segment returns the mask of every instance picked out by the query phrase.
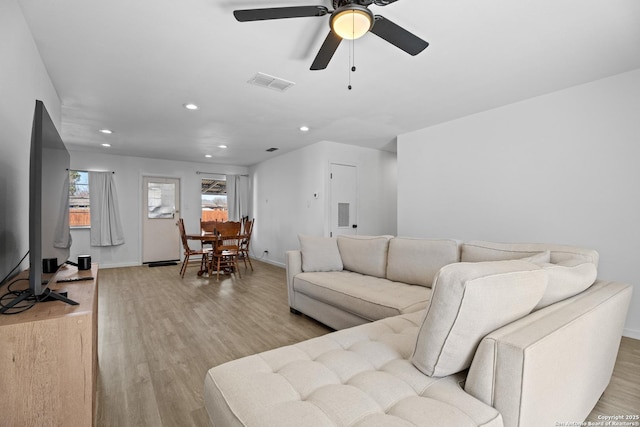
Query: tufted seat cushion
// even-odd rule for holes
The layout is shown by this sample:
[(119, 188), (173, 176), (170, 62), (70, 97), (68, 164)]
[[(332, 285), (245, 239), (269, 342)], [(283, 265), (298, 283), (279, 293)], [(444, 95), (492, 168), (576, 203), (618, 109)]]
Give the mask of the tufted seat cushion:
[(493, 408), (481, 402), (463, 391), (460, 386), (465, 377), (460, 374), (443, 378), (433, 378), (424, 375), (409, 362), (424, 311), (419, 311), (339, 331), (317, 338), (229, 362), (210, 369), (205, 378), (205, 402), (208, 413), (215, 426), (435, 426), (451, 425), (460, 426), (484, 426), (497, 427), (503, 425), (501, 415)]

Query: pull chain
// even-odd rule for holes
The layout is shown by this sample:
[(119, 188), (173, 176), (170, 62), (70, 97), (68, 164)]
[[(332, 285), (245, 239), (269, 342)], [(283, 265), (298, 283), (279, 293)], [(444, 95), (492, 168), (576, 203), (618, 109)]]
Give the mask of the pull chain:
[(354, 41), (352, 38), (349, 48), (349, 61), (348, 82), (348, 90), (352, 90), (351, 79), (351, 75), (354, 70), (355, 72), (355, 67), (353, 64), (353, 57), (354, 51), (353, 47), (354, 45)]
[(356, 71), (355, 62), (355, 12), (352, 12), (352, 36), (349, 53), (349, 64), (350, 70), (349, 68), (348, 86), (348, 90), (352, 90), (351, 79), (351, 74)]

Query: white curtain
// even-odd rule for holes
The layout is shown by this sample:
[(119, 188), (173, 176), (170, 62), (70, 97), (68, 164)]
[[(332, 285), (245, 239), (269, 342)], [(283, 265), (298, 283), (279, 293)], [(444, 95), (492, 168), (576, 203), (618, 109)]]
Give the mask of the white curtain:
[(237, 175), (226, 175), (227, 202), (228, 206), (228, 219), (231, 221), (238, 221), (243, 217), (248, 215), (248, 197), (249, 181), (247, 176)]
[(72, 241), (69, 222), (69, 176), (67, 175), (63, 185), (60, 204), (60, 209), (56, 225), (54, 239), (54, 247), (59, 248), (70, 248)]
[(112, 172), (89, 172), (90, 210), (91, 231), (90, 232), (90, 242), (91, 246), (114, 246), (124, 244), (124, 237), (119, 212), (118, 202)]

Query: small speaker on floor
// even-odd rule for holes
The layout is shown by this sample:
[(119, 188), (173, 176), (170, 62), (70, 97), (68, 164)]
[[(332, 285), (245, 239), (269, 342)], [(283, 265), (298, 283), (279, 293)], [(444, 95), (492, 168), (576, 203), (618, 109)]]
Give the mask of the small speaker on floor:
[(58, 267), (57, 260), (57, 258), (44, 258), (42, 261), (42, 269), (43, 273), (47, 273), (47, 274), (56, 272)]

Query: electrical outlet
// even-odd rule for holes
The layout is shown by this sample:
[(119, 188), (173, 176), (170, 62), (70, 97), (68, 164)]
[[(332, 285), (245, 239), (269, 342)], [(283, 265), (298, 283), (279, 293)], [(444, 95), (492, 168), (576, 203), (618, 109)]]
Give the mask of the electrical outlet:
[(264, 250), (264, 254), (268, 255), (269, 253), (269, 251), (268, 250)]

